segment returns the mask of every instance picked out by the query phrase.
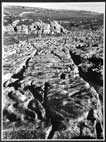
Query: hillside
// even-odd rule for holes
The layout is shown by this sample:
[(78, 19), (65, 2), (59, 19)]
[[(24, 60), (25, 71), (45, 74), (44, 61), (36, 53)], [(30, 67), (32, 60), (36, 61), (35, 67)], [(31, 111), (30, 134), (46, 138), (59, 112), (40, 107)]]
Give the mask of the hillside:
[(14, 15), (16, 17), (22, 19), (20, 18), (29, 19), (33, 19), (35, 21), (39, 19), (44, 20), (44, 21), (48, 19), (56, 20), (61, 21), (70, 21), (72, 23), (78, 23), (78, 21), (86, 22), (94, 20), (93, 21), (97, 20), (96, 21), (96, 22), (101, 21), (102, 25), (103, 23), (103, 14), (98, 13), (94, 12), (86, 11), (82, 11), (66, 10), (53, 10), (38, 8), (20, 7), (22, 6), (8, 6), (4, 7), (4, 13), (9, 13), (10, 15)]

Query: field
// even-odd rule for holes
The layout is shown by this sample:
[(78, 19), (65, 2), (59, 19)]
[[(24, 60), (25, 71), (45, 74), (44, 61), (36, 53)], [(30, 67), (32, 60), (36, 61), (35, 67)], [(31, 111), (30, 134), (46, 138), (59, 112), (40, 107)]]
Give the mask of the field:
[[(12, 25), (15, 20), (19, 20), (17, 25), (21, 27), (23, 19), (31, 21), (27, 25), (29, 26), (40, 19), (41, 26), (49, 23), (47, 19), (57, 21), (60, 28), (64, 29), (64, 32), (49, 34), (43, 34), (43, 32), (35, 33), (30, 32), (27, 34), (15, 31), (4, 31), (3, 34), (3, 83), (2, 105), (3, 117), (3, 139), (104, 139), (103, 114), (103, 66), (103, 52), (104, 48), (103, 39), (103, 31), (104, 27), (103, 22), (103, 14), (93, 13), (95, 12), (75, 11), (59, 11), (36, 8), (32, 8), (12, 6), (4, 7), (4, 26)], [(12, 28), (15, 29), (16, 25)]]

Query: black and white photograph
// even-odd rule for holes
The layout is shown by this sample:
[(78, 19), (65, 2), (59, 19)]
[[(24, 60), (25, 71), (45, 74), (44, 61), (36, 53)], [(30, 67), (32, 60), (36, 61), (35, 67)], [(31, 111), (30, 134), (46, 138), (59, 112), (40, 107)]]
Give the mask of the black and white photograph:
[(68, 140), (72, 141), (76, 140), (80, 141), (84, 139), (92, 141), (96, 140), (100, 141), (105, 139), (105, 98), (104, 94), (105, 74), (104, 76), (105, 68), (105, 2), (2, 2), (2, 58), (2, 89), (1, 100), (2, 104), (1, 111), (1, 139), (8, 141), (33, 141), (40, 140), (38, 141), (47, 140)]

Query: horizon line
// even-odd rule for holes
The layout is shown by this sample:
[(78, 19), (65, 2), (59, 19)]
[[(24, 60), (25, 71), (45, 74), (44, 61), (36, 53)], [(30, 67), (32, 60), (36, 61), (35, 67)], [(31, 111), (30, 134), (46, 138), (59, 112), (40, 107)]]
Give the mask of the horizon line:
[[(97, 13), (101, 13), (99, 14), (105, 13), (105, 3), (103, 2), (94, 2), (96, 3), (92, 2), (93, 3), (89, 2), (83, 3), (84, 2), (80, 3), (67, 2), (57, 3), (59, 2), (55, 3), (54, 2), (50, 3), (45, 3), (47, 2), (43, 3), (45, 2), (40, 3), (36, 2), (19, 2), (21, 3), (16, 2), (12, 3), (14, 2), (2, 2), (2, 6), (17, 6), (22, 7), (37, 8), (52, 10), (56, 10), (59, 11), (61, 10), (68, 11), (72, 10), (70, 11), (87, 11)], [(33, 5), (35, 4), (36, 6)]]

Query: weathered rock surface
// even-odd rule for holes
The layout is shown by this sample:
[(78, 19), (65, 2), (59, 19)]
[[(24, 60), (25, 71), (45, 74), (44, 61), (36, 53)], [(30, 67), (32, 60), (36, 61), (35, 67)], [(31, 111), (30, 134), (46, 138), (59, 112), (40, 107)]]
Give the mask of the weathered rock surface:
[[(102, 30), (98, 30), (95, 32), (90, 32), (84, 34), (83, 32), (82, 36), (80, 33), (75, 34), (78, 35), (74, 38), (72, 46), (70, 48), (70, 54), (74, 62), (78, 67), (79, 71), (79, 75), (82, 77), (94, 87), (100, 96), (101, 102), (103, 99), (103, 80), (103, 39), (101, 38), (102, 36)], [(86, 38), (86, 39), (83, 38), (87, 37)], [(79, 38), (80, 35), (80, 40)], [(86, 36), (84, 35), (86, 34)]]
[[(98, 58), (98, 64), (93, 63), (93, 56), (88, 51), (88, 55), (86, 59), (87, 52), (72, 46), (72, 49), (69, 44), (72, 43), (74, 35), (69, 34), (67, 39), (66, 36), (55, 37), (45, 38), (36, 38), (36, 40), (30, 41), (30, 46), (24, 44), (17, 45), (16, 50), (22, 49), (22, 55), (18, 54), (7, 55), (3, 60), (4, 64), (3, 68), (4, 70), (4, 77), (7, 73), (11, 73), (11, 77), (3, 80), (3, 98), (3, 139), (41, 139), (50, 138), (56, 139), (91, 138), (103, 138), (103, 126), (102, 107), (101, 102), (99, 98), (99, 92), (94, 85), (90, 84), (89, 80), (85, 80), (83, 73), (87, 75), (84, 76), (89, 76), (89, 70), (95, 74), (94, 70), (102, 67), (102, 60), (100, 56), (100, 63)], [(103, 72), (102, 69), (100, 74), (98, 77), (99, 81), (95, 81), (101, 84), (98, 85), (102, 86), (102, 80), (101, 73)], [(97, 132), (97, 126), (101, 130)], [(86, 66), (82, 69), (82, 65)], [(96, 52), (94, 50), (94, 55)]]

